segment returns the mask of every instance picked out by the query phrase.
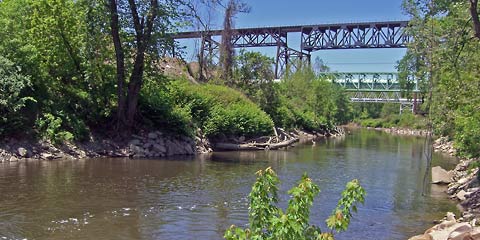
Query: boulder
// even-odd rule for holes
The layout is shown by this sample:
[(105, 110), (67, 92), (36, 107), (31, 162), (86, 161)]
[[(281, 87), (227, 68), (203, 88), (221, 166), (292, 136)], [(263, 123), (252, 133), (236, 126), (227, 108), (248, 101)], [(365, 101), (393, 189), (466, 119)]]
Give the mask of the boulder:
[(165, 153), (167, 150), (165, 146), (160, 144), (154, 144), (153, 146), (153, 150), (159, 153)]
[(159, 135), (155, 132), (151, 132), (148, 134), (148, 138), (152, 139), (156, 139), (158, 136)]
[(44, 152), (40, 154), (40, 158), (46, 160), (50, 160), (54, 158), (54, 155), (50, 153)]
[(130, 141), (129, 144), (129, 145), (133, 145), (140, 146), (141, 145), (141, 141), (138, 139), (134, 139)]
[(460, 190), (456, 195), (456, 196), (460, 201), (464, 201), (466, 199), (465, 194), (466, 196), (467, 192), (463, 190)]
[(441, 167), (439, 166), (437, 166), (432, 168), (432, 183), (437, 184), (447, 184), (452, 182), (452, 173), (447, 171)]
[(19, 147), (17, 150), (19, 156), (24, 157), (29, 157), (29, 151), (26, 149), (22, 147)]
[(430, 235), (426, 234), (421, 234), (423, 235), (418, 235), (410, 238), (407, 240), (432, 240), (432, 237)]

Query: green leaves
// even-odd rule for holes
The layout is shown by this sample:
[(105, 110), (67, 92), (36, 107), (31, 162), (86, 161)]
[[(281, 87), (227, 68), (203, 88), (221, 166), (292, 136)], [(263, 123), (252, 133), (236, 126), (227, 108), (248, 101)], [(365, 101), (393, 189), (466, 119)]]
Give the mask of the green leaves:
[[(294, 187), (288, 192), (291, 196), (286, 212), (277, 207), (278, 199), (278, 189), (279, 179), (275, 172), (269, 167), (265, 170), (260, 170), (256, 173), (257, 178), (249, 195), (250, 200), (249, 215), (249, 228), (244, 230), (232, 225), (225, 233), (224, 238), (229, 239), (305, 239), (334, 240), (333, 232), (327, 233), (323, 233), (319, 227), (309, 224), (310, 212), (310, 208), (313, 204), (313, 199), (320, 191), (319, 187), (310, 179), (306, 173), (302, 177), (297, 186)], [(347, 229), (350, 221), (352, 211), (356, 213), (356, 202), (364, 202), (365, 191), (359, 184), (358, 180), (354, 180), (348, 183), (336, 208), (333, 215), (327, 220), (327, 224), (332, 230), (343, 231)]]
[(342, 192), (342, 196), (332, 214), (326, 221), (328, 227), (333, 230), (339, 232), (347, 230), (348, 226), (349, 226), (352, 213), (357, 211), (357, 202), (364, 203), (365, 194), (366, 194), (365, 190), (361, 187), (358, 180), (355, 179), (347, 183), (345, 190)]
[(0, 127), (0, 137), (4, 132), (16, 130), (24, 123), (20, 110), (25, 106), (27, 101), (35, 102), (35, 99), (25, 94), (25, 90), (31, 87), (30, 77), (24, 75), (20, 73), (20, 68), (14, 65), (14, 63), (0, 55)]

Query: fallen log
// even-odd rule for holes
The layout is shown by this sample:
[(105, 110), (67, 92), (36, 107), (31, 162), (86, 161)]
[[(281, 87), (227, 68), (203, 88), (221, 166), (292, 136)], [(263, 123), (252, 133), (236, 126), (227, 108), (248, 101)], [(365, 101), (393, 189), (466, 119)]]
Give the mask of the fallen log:
[(293, 138), (277, 143), (246, 143), (242, 144), (228, 143), (218, 143), (214, 144), (215, 149), (218, 150), (237, 151), (246, 150), (244, 151), (261, 150), (274, 150), (292, 145), (300, 139), (297, 138)]

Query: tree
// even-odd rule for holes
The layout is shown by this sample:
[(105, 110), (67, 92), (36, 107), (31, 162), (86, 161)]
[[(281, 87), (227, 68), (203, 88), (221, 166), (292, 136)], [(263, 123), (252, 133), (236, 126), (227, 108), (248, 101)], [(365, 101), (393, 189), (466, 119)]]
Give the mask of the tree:
[[(125, 78), (126, 74), (125, 63), (125, 56), (120, 35), (120, 28), (118, 8), (120, 1), (114, 0), (109, 0), (109, 6), (111, 17), (110, 21), (111, 33), (115, 49), (117, 78), (117, 89), (118, 101), (117, 118), (119, 123), (127, 127), (130, 131), (134, 124), (135, 116), (137, 112), (137, 108), (139, 95), (142, 84), (145, 64), (145, 53), (147, 49), (151, 44), (151, 38), (153, 30), (153, 26), (159, 10), (158, 0), (151, 0), (149, 5), (138, 7), (134, 0), (128, 0), (129, 7), (135, 35), (135, 54), (133, 66), (127, 88)], [(141, 14), (138, 13), (140, 8)]]
[(220, 64), (222, 73), (221, 76), (223, 80), (227, 85), (232, 86), (233, 84), (233, 71), (234, 55), (234, 51), (232, 41), (234, 34), (233, 27), (233, 18), (237, 13), (242, 12), (249, 12), (250, 10), (247, 5), (237, 0), (230, 0), (226, 7), (223, 25), (222, 38), (220, 48)]
[(469, 0), (470, 4), (470, 13), (472, 18), (473, 26), (475, 33), (475, 37), (479, 39), (477, 40), (480, 40), (480, 23), (478, 10), (478, 0)]

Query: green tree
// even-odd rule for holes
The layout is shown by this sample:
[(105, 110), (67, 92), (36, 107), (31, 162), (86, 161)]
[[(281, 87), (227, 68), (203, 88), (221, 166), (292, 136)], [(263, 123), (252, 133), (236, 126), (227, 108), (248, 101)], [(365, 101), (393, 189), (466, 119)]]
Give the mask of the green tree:
[(25, 95), (25, 90), (31, 87), (30, 78), (21, 74), (19, 68), (12, 62), (5, 58), (0, 55), (0, 127), (0, 137), (5, 133), (12, 132), (19, 129), (24, 124), (25, 120), (20, 111), (25, 105), (27, 100), (35, 101), (34, 99)]

